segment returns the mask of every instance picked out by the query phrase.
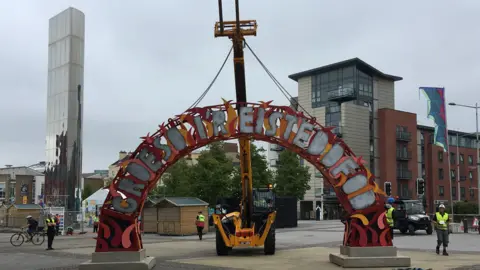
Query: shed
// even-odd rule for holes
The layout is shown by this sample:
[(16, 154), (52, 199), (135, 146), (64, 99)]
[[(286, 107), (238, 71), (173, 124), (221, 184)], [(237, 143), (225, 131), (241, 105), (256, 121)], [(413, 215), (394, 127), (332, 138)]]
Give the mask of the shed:
[[(145, 233), (156, 233), (164, 235), (193, 235), (197, 233), (195, 221), (199, 211), (203, 212), (205, 216), (208, 216), (208, 203), (197, 198), (191, 197), (164, 197), (160, 198), (149, 198), (145, 205), (143, 212), (143, 229)], [(208, 232), (208, 226), (205, 226), (204, 233)]]
[(8, 227), (12, 227), (17, 228), (24, 227), (26, 224), (26, 216), (30, 215), (40, 223), (39, 219), (43, 208), (39, 205), (35, 204), (13, 204), (8, 207), (7, 212), (8, 217), (7, 221)]

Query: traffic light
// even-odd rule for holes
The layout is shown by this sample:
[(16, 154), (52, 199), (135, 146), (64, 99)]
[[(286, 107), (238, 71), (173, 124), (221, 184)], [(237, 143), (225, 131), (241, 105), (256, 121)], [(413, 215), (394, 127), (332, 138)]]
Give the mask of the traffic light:
[(391, 182), (385, 182), (384, 185), (384, 190), (387, 196), (391, 196)]
[(420, 178), (418, 178), (417, 181), (417, 195), (423, 195), (425, 191), (425, 183), (424, 179)]

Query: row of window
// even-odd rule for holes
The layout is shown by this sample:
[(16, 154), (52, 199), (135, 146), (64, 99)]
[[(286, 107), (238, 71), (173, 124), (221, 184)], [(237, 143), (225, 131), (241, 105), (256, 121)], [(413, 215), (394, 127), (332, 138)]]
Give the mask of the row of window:
[[(463, 137), (459, 137), (457, 141), (457, 135), (449, 135), (449, 146), (457, 146), (464, 148), (476, 148), (476, 139), (472, 138)], [(424, 143), (424, 136), (422, 132), (421, 134), (421, 140), (422, 146)], [(431, 134), (429, 142), (432, 143), (434, 142), (434, 136), (432, 135)]]
[[(443, 168), (439, 168), (438, 171), (438, 178), (439, 180), (443, 180), (444, 178), (444, 170)], [(451, 180), (456, 180), (456, 170), (451, 168), (450, 173)], [(472, 182), (473, 180), (473, 171), (469, 171), (468, 174), (468, 180), (469, 178)], [(460, 176), (460, 180), (466, 181), (466, 177), (462, 176)]]
[[(453, 164), (457, 164), (456, 154), (452, 152), (450, 152), (450, 163)], [(444, 152), (442, 151), (438, 151), (438, 161), (442, 163), (444, 159)], [(467, 160), (468, 158), (468, 165), (472, 166), (474, 163), (473, 157), (472, 155), (468, 155)], [(460, 154), (458, 157), (458, 160), (460, 164), (464, 164), (465, 162), (464, 158), (464, 154)]]
[[(440, 197), (446, 196), (445, 195), (445, 190), (444, 186), (439, 186), (438, 189), (438, 193)], [(461, 199), (465, 199), (466, 193), (466, 188), (464, 187), (460, 187), (460, 195)], [(469, 188), (470, 198), (470, 199), (474, 199), (475, 197), (476, 189), (474, 188)], [(457, 198), (458, 194), (457, 187), (452, 187), (452, 196), (453, 198)]]

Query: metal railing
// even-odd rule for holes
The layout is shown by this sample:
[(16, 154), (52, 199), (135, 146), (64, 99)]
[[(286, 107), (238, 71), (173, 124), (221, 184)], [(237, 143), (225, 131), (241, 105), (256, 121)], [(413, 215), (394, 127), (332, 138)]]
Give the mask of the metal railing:
[(396, 158), (399, 160), (410, 160), (412, 157), (412, 152), (410, 151), (406, 151), (399, 149), (397, 149), (396, 154)]
[(397, 140), (406, 141), (411, 141), (411, 135), (413, 135), (409, 132), (405, 131), (398, 131), (397, 130), (396, 135)]
[(355, 96), (355, 90), (352, 88), (342, 88), (338, 89), (332, 90), (327, 93), (328, 100), (334, 100), (346, 98), (354, 98)]

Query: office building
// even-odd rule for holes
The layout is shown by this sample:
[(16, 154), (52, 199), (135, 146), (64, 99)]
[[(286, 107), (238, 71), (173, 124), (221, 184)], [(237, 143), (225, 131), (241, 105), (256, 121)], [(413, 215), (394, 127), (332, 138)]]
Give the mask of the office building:
[(81, 182), (82, 154), (82, 116), (84, 69), (84, 51), (85, 17), (81, 11), (73, 8), (69, 8), (49, 20), (48, 68), (47, 118), (46, 155), (45, 190), (45, 200), (48, 206), (64, 206), (68, 210), (78, 211), (80, 207), (79, 198)]
[[(333, 131), (349, 145), (357, 156), (362, 156), (371, 170), (377, 177), (381, 174), (380, 165), (378, 123), (378, 110), (385, 108), (394, 109), (394, 94), (395, 82), (403, 78), (384, 73), (375, 68), (358, 58), (348, 60), (309, 70), (288, 76), (298, 83), (298, 101), (300, 106), (306, 109), (308, 113), (315, 117), (319, 123), (325, 126), (336, 127)], [(329, 184), (323, 181), (320, 173), (309, 164), (308, 165), (311, 169), (312, 177), (310, 184), (311, 188), (305, 195), (304, 200), (299, 203), (300, 219), (311, 218), (317, 205), (322, 208), (322, 212), (326, 212), (326, 218), (338, 218), (341, 211), (339, 204), (333, 189)]]

